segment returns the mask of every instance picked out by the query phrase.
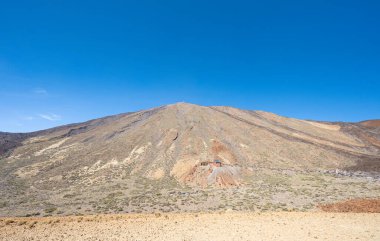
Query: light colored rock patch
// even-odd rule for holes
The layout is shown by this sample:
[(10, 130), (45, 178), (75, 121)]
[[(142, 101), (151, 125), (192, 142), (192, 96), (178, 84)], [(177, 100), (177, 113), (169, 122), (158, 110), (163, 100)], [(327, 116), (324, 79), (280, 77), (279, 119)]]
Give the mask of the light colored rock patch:
[(66, 157), (63, 155), (51, 155), (53, 156), (49, 159), (48, 160), (32, 164), (28, 166), (23, 167), (16, 171), (15, 174), (22, 178), (31, 177), (35, 176), (39, 173), (41, 169), (50, 165), (54, 164), (55, 162), (63, 160)]
[(39, 169), (37, 168), (22, 168), (18, 170), (14, 173), (19, 177), (22, 178), (25, 178), (32, 177), (38, 174), (39, 173)]
[(310, 121), (302, 121), (304, 122), (320, 128), (334, 131), (338, 131), (342, 128), (338, 125), (328, 124), (319, 123)]
[(75, 147), (79, 145), (76, 143), (74, 143), (69, 145), (60, 147), (58, 150), (51, 154), (51, 159), (63, 160), (69, 154), (73, 152), (74, 151), (80, 150), (78, 146), (78, 148)]
[(130, 153), (128, 157), (123, 160), (123, 163), (128, 164), (130, 164), (132, 161), (133, 155), (134, 157), (135, 152), (138, 147), (136, 145)]
[(203, 140), (202, 141), (205, 149), (208, 149), (208, 147), (207, 143)]
[(47, 147), (43, 149), (36, 152), (35, 153), (34, 155), (36, 156), (40, 156), (41, 155), (48, 150), (53, 149), (60, 147), (63, 143), (67, 141), (70, 138), (64, 138), (64, 139)]
[(47, 141), (49, 138), (46, 136), (40, 136), (36, 137), (33, 137), (28, 139), (23, 142), (25, 144), (31, 144), (36, 142)]
[(112, 168), (110, 167), (115, 167), (119, 166), (119, 163), (116, 158), (114, 158), (109, 162), (108, 162), (101, 167), (101, 169)]
[(102, 166), (101, 163), (103, 161), (99, 160), (95, 163), (89, 168), (87, 166), (84, 168), (85, 172), (85, 174), (92, 174), (100, 170)]
[(152, 145), (152, 143), (150, 142), (148, 142), (147, 145), (141, 147), (136, 150), (136, 152), (139, 156), (140, 155), (146, 151), (148, 147)]
[(160, 147), (162, 145), (163, 141), (162, 140), (160, 141), (159, 142), (156, 146), (156, 147)]
[(248, 148), (248, 146), (242, 143), (238, 144), (243, 148)]
[(150, 171), (147, 177), (154, 180), (158, 180), (164, 177), (165, 173), (165, 171), (161, 168), (159, 168), (153, 171)]
[(146, 152), (146, 150), (153, 144), (150, 142), (148, 142), (147, 145), (139, 147), (137, 146), (135, 146), (131, 152), (128, 156), (128, 157), (123, 160), (122, 163), (125, 164), (129, 164), (133, 162), (135, 160), (139, 158), (142, 154)]
[(58, 176), (51, 177), (50, 176), (49, 181), (60, 181), (64, 178), (63, 177), (62, 175), (56, 175)]
[(11, 159), (20, 159), (21, 158), (21, 154), (17, 154), (19, 155), (12, 155), (8, 158)]
[(119, 163), (116, 158), (113, 158), (112, 160), (103, 164), (101, 163), (104, 161), (100, 160), (99, 160), (89, 168), (86, 166), (83, 168), (84, 172), (84, 174), (92, 174), (99, 171), (103, 169), (112, 168), (110, 167), (115, 167), (119, 166)]
[(176, 147), (176, 144), (174, 143), (172, 143), (168, 150), (170, 152), (168, 153), (173, 153)]
[(200, 162), (198, 160), (190, 159), (180, 159), (182, 160), (178, 160), (173, 167), (170, 173), (170, 175), (175, 177), (178, 181), (179, 180), (183, 181), (196, 165), (196, 164)]

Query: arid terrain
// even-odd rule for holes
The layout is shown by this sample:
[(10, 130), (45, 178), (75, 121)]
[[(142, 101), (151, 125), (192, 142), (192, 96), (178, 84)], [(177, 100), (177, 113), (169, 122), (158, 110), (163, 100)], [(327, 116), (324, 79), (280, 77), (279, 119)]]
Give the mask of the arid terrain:
[(305, 213), (289, 213), (285, 212), (275, 213), (270, 212), (264, 213), (238, 213), (226, 213), (174, 214), (165, 214), (161, 215), (145, 214), (107, 215), (72, 217), (22, 218), (3, 219), (0, 223), (0, 240), (7, 240), (177, 240), (181, 241), (186, 240), (375, 240), (380, 240), (380, 214), (328, 213), (311, 212)]
[(379, 121), (373, 120), (356, 123), (306, 121), (289, 118), (262, 111), (248, 111), (227, 107), (206, 107), (183, 103), (178, 103), (149, 110), (112, 116), (31, 133), (0, 133), (0, 240), (319, 240), (380, 240), (380, 130)]
[(366, 121), (358, 123), (320, 122), (293, 119), (261, 111), (247, 111), (229, 107), (207, 107), (184, 103), (179, 103), (148, 110), (112, 116), (31, 133), (0, 133), (0, 216), (56, 216), (116, 213), (197, 212), (220, 211), (317, 211), (319, 205), (359, 198), (379, 199), (380, 195), (380, 128), (377, 121)]

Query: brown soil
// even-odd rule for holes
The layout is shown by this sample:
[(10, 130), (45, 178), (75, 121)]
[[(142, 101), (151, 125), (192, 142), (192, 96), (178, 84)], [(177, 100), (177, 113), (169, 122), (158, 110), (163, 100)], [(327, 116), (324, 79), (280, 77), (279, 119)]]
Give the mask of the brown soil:
[(329, 212), (342, 212), (363, 213), (380, 213), (380, 199), (352, 199), (354, 200), (349, 200), (332, 204), (322, 205), (318, 206), (324, 211)]
[(223, 144), (219, 142), (214, 140), (213, 142), (212, 151), (215, 154), (219, 154), (221, 152), (229, 150), (223, 145)]
[(234, 240), (343, 240), (380, 240), (380, 231), (379, 227), (380, 215), (372, 213), (298, 213), (294, 212), (266, 213), (251, 213), (229, 212), (227, 213), (159, 214), (159, 213), (147, 215), (139, 214), (111, 215), (55, 217), (37, 218), (0, 218), (0, 240), (107, 240), (166, 240), (171, 241), (196, 240), (211, 240), (215, 241)]

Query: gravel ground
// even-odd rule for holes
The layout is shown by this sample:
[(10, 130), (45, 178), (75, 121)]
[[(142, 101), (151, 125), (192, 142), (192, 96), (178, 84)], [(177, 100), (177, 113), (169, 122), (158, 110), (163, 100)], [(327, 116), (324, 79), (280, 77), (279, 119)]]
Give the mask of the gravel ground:
[(54, 217), (36, 218), (0, 218), (0, 240), (182, 240), (307, 240), (380, 240), (380, 214), (348, 213), (290, 212), (247, 213), (239, 212), (222, 212), (224, 213), (150, 214), (135, 214), (113, 215)]

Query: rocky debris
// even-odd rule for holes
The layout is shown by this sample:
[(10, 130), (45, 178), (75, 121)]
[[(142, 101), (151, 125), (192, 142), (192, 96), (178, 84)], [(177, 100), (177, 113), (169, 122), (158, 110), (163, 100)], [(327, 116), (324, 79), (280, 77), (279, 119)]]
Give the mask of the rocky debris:
[(241, 184), (241, 168), (237, 166), (223, 164), (219, 162), (202, 162), (197, 164), (192, 167), (189, 167), (189, 170), (183, 178), (183, 181), (187, 184), (193, 184), (204, 187), (209, 186), (225, 187), (238, 186)]
[(220, 167), (214, 167), (211, 172), (207, 179), (208, 184), (211, 185), (216, 184), (221, 187), (237, 186), (240, 184), (241, 174), (241, 168), (236, 166), (225, 166), (227, 165)]
[(369, 180), (373, 180), (380, 181), (380, 173), (374, 172), (353, 171), (349, 171), (337, 169), (333, 170), (328, 170), (322, 171), (322, 173), (329, 174), (337, 176), (347, 177), (366, 178)]

